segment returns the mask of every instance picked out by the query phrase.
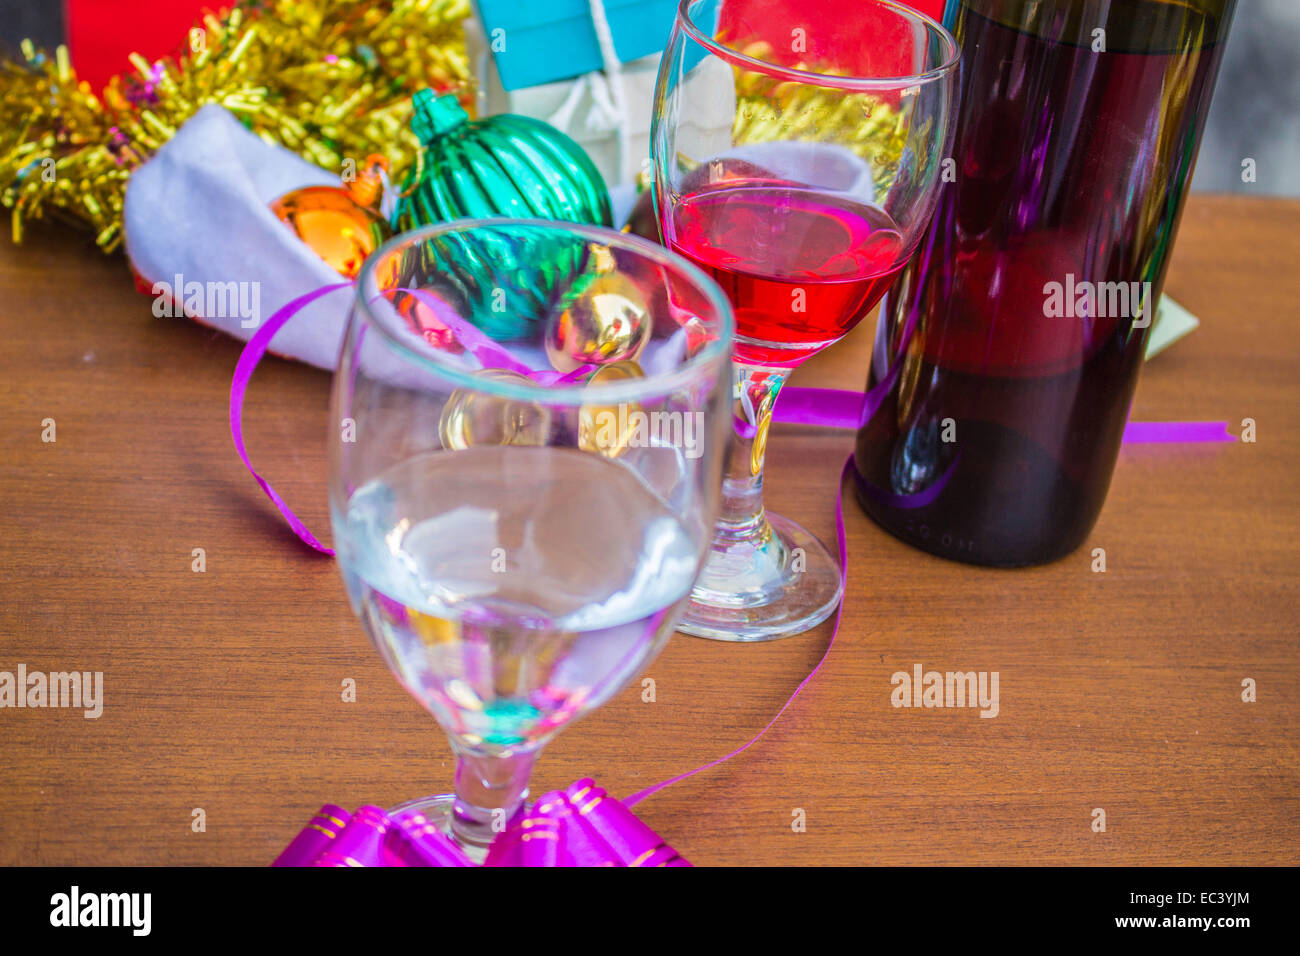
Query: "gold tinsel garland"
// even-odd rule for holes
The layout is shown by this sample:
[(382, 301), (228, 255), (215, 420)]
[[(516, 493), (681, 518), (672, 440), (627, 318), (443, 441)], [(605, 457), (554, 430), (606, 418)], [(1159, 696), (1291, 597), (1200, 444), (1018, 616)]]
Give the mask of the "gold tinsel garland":
[[(881, 191), (888, 189), (896, 177), (904, 153), (908, 134), (908, 114), (881, 98), (864, 93), (847, 93), (829, 88), (786, 82), (755, 71), (734, 69), (737, 103), (732, 139), (738, 143), (809, 140), (839, 142), (870, 164), (876, 184)], [(759, 41), (741, 51), (756, 60), (775, 62), (770, 45)], [(817, 70), (816, 66), (799, 61), (793, 68), (804, 71), (834, 73)]]
[(0, 198), (11, 213), (14, 242), (21, 242), (24, 222), (60, 212), (95, 230), (99, 247), (110, 252), (122, 243), (122, 208), (127, 177), (204, 104), (220, 103), (268, 142), (284, 146), (323, 168), (341, 171), (347, 158), (359, 165), (369, 153), (384, 153), (394, 171), (404, 169), (415, 157), (418, 144), (408, 129), (413, 91), (426, 86), (441, 90), (469, 90), (470, 75), (461, 23), (472, 14), (467, 0), (264, 0), (206, 16), (191, 32), (181, 54), (152, 63), (132, 54), (131, 70), (113, 79), (99, 97), (75, 76), (63, 46), (51, 56), (23, 42), (24, 62), (0, 61)]

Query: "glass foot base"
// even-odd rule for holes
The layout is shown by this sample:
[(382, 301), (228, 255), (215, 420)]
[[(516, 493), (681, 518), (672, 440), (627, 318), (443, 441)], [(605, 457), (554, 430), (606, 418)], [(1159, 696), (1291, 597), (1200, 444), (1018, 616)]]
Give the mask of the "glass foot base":
[(835, 609), (843, 594), (843, 580), (837, 560), (816, 537), (796, 523), (778, 515), (767, 515), (767, 525), (762, 534), (728, 543), (723, 539), (716, 540), (678, 629), (690, 635), (735, 642), (760, 642), (801, 634), (825, 620)]
[(463, 851), (472, 862), (482, 864), (487, 857), (488, 845), (478, 846), (466, 843), (453, 833), (452, 824), (455, 798), (453, 794), (440, 794), (413, 799), (388, 810), (389, 816), (395, 818), (417, 813), (422, 814), (428, 822), (434, 825)]

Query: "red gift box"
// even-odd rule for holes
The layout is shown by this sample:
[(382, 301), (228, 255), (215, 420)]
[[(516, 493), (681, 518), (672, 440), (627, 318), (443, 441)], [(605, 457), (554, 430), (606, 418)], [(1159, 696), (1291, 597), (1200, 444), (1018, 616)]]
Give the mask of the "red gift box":
[(150, 61), (175, 52), (186, 43), (189, 29), (195, 25), (204, 11), (231, 6), (218, 0), (68, 0), (64, 0), (67, 45), (79, 79), (87, 81), (95, 91), (106, 85), (111, 77), (129, 68), (128, 55), (136, 51)]
[[(718, 19), (719, 35), (725, 38), (731, 29), (739, 35), (766, 39), (772, 47), (771, 58), (788, 66), (796, 66), (799, 61), (833, 63), (843, 74), (865, 76), (906, 76), (914, 67), (914, 36), (905, 23), (894, 13), (883, 6), (863, 4), (860, 0), (724, 0)], [(945, 0), (899, 0), (904, 4), (939, 20)], [(786, 42), (786, 34), (793, 23), (805, 32), (798, 47)]]

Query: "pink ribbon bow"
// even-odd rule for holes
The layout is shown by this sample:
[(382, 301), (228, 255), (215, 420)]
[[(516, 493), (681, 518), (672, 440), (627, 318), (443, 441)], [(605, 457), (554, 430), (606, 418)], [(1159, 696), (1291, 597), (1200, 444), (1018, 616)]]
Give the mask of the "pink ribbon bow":
[[(510, 822), (489, 849), (485, 866), (691, 866), (623, 804), (589, 779), (581, 779), (563, 791), (548, 792)], [(365, 805), (351, 815), (336, 805), (326, 805), (273, 862), (272, 866), (470, 866), (474, 864), (439, 828), (419, 813), (406, 813), (394, 818), (378, 807)]]

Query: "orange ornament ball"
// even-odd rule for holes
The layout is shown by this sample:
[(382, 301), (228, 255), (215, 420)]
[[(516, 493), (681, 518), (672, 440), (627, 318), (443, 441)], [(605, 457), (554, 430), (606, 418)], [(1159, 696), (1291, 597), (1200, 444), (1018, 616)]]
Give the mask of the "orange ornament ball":
[(389, 224), (378, 211), (378, 202), (383, 189), (381, 171), (386, 167), (382, 157), (371, 157), (354, 181), (342, 187), (314, 186), (292, 190), (270, 203), (270, 210), (332, 268), (345, 278), (355, 280), (366, 257), (392, 234)]

